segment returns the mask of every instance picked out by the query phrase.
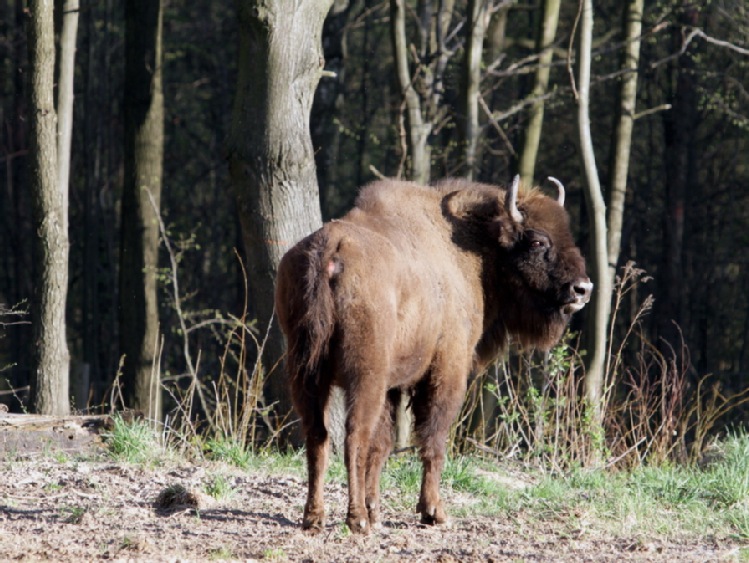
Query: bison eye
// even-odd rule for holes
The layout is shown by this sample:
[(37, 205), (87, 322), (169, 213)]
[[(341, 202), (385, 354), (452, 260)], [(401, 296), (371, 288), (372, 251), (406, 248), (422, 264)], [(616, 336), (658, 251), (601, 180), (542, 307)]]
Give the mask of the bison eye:
[(549, 247), (551, 245), (550, 244), (547, 240), (543, 239), (535, 239), (531, 241), (530, 240), (530, 245), (531, 249), (536, 250), (543, 250)]

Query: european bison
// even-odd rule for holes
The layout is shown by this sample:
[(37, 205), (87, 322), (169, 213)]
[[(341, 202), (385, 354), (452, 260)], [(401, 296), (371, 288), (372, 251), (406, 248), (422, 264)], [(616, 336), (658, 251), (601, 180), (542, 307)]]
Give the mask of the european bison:
[(289, 250), (279, 265), (275, 308), (288, 345), (287, 365), (294, 405), (300, 416), (306, 440), (309, 486), (302, 527), (318, 531), (324, 524), (323, 481), (327, 463), (328, 437), (325, 414), (332, 384), (344, 388), (347, 410), (345, 452), (349, 491), (347, 523), (353, 532), (366, 532), (379, 521), (379, 478), (392, 444), (393, 409), (400, 392), (410, 393), (417, 441), (424, 469), (418, 508), (424, 523), (443, 523), (447, 518), (438, 492), (448, 431), (463, 401), (469, 373), (489, 363), (509, 341), (546, 350), (559, 340), (572, 313), (581, 309), (589, 300), (592, 288), (581, 253), (575, 245), (563, 205), (564, 191), (558, 180), (559, 199), (551, 199), (536, 189), (518, 192), (517, 177), (509, 189), (459, 180), (445, 180), (432, 188), (401, 181), (380, 181), (363, 188), (353, 209), (340, 220), (333, 220)]

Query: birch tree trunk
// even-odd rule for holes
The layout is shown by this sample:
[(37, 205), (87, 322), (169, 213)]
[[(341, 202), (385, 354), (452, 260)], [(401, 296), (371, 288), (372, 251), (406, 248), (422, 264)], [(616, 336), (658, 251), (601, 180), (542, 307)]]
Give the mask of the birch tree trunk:
[(30, 0), (28, 5), (29, 95), (30, 144), (29, 149), (29, 177), (32, 195), (34, 231), (33, 252), (35, 261), (32, 310), (33, 338), (32, 368), (34, 392), (33, 398), (36, 411), (43, 414), (64, 415), (69, 413), (69, 353), (67, 344), (65, 315), (68, 280), (68, 259), (69, 249), (66, 214), (63, 196), (58, 188), (57, 135), (57, 119), (53, 96), (55, 58), (53, 0)]
[(252, 303), (261, 331), (270, 330), (263, 356), (267, 377), (264, 398), (268, 405), (274, 404), (278, 425), (286, 422), (292, 408), (286, 379), (278, 364), (284, 353), (283, 339), (276, 323), (272, 323), (275, 277), (281, 257), (297, 241), (322, 225), (313, 147), (311, 142), (309, 124), (312, 101), (324, 64), (321, 40), (323, 23), (333, 0), (311, 0), (301, 3), (288, 0), (237, 0), (239, 23), (239, 58), (237, 84), (228, 149), (230, 173), (239, 208)]
[(462, 135), (465, 145), (465, 153), (466, 178), (472, 181), (477, 171), (477, 149), (480, 132), (479, 119), (479, 103), (481, 76), (481, 68), (484, 39), (489, 19), (489, 0), (469, 0), (467, 9), (468, 15), (468, 29), (463, 72), (463, 131)]
[(160, 420), (160, 385), (157, 353), (159, 333), (156, 268), (158, 264), (159, 234), (157, 215), (160, 204), (163, 171), (164, 109), (162, 86), (162, 0), (127, 0), (125, 7), (125, 99), (124, 116), (125, 124), (124, 157), (125, 171), (121, 215), (119, 319), (120, 325), (120, 353), (125, 355), (123, 370), (124, 396), (128, 405), (147, 414), (151, 419)]
[(553, 57), (553, 51), (552, 47), (555, 37), (558, 23), (561, 0), (545, 0), (536, 41), (536, 49), (540, 54), (532, 91), (530, 97), (535, 100), (529, 110), (529, 121), (525, 131), (523, 148), (520, 156), (519, 171), (523, 185), (530, 186), (534, 184), (534, 174), (542, 130), (544, 116), (545, 102), (543, 98), (547, 91), (549, 81), (550, 67)]
[(619, 96), (618, 117), (613, 138), (612, 159), (609, 182), (610, 190), (608, 216), (608, 258), (610, 279), (614, 279), (621, 249), (621, 241), (631, 146), (632, 134), (635, 117), (639, 60), (640, 56), (640, 40), (644, 0), (628, 0), (624, 17), (624, 40), (625, 44), (621, 69), (626, 73), (622, 76)]
[(589, 101), (590, 97), (591, 54), (593, 22), (593, 0), (581, 0), (582, 4), (578, 57), (578, 124), (581, 155), (586, 183), (584, 193), (589, 216), (592, 223), (590, 260), (592, 279), (596, 286), (586, 319), (586, 329), (588, 345), (588, 362), (585, 383), (585, 395), (592, 415), (591, 419), (595, 430), (602, 424), (602, 412), (601, 405), (607, 349), (607, 331), (610, 309), (612, 285), (608, 267), (607, 237), (606, 230), (606, 210), (599, 179), (590, 127)]
[(391, 0), (390, 4), (391, 26), (391, 33), (397, 82), (404, 101), (406, 112), (406, 135), (410, 157), (410, 179), (419, 183), (424, 184), (430, 182), (431, 168), (431, 151), (428, 143), (432, 124), (424, 120), (421, 99), (415, 89), (408, 61), (408, 44), (406, 32), (406, 5), (405, 0)]
[[(60, 36), (59, 74), (58, 85), (58, 142), (57, 149), (58, 161), (57, 165), (58, 189), (62, 195), (64, 209), (68, 210), (68, 200), (73, 121), (74, 83), (75, 60), (79, 13), (79, 0), (65, 0), (62, 5), (62, 24)], [(65, 223), (64, 227), (67, 232), (67, 210), (64, 216)]]
[[(57, 105), (58, 124), (57, 169), (58, 190), (62, 198), (62, 206), (66, 210), (64, 214), (64, 230), (68, 233), (69, 187), (74, 105), (74, 80), (76, 48), (79, 14), (79, 0), (65, 0), (62, 5), (59, 58), (59, 66)], [(73, 362), (70, 372), (69, 391), (76, 409), (85, 409), (89, 391), (89, 370), (87, 366)]]

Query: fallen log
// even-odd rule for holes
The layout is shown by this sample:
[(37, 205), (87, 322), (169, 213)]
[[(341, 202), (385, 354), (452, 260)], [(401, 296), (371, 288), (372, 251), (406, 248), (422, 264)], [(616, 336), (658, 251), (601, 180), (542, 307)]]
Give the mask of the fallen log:
[(30, 414), (17, 414), (0, 412), (0, 457), (11, 455), (22, 457), (28, 455), (59, 452), (72, 453), (93, 453), (101, 449), (103, 442), (102, 432), (113, 428), (113, 423), (111, 415), (85, 415), (53, 416)]

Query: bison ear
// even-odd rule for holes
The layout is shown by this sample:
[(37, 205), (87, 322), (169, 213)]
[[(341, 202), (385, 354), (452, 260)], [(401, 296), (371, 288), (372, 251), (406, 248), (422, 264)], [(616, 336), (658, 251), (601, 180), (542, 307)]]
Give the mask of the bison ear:
[(457, 190), (446, 195), (443, 200), (443, 212), (448, 219), (460, 223), (476, 234), (480, 233), (493, 243), (499, 242), (500, 246), (507, 248), (513, 246), (518, 239), (520, 227), (512, 218), (507, 211), (501, 193), (488, 190)]
[(494, 240), (498, 242), (501, 247), (506, 248), (510, 248), (519, 240), (521, 227), (507, 214), (499, 214), (488, 226), (489, 236)]
[(443, 200), (443, 210), (446, 216), (450, 218), (462, 221), (489, 221), (495, 218), (499, 215), (501, 207), (500, 205), (499, 194), (495, 195), (485, 191), (463, 190), (457, 190), (446, 195)]

